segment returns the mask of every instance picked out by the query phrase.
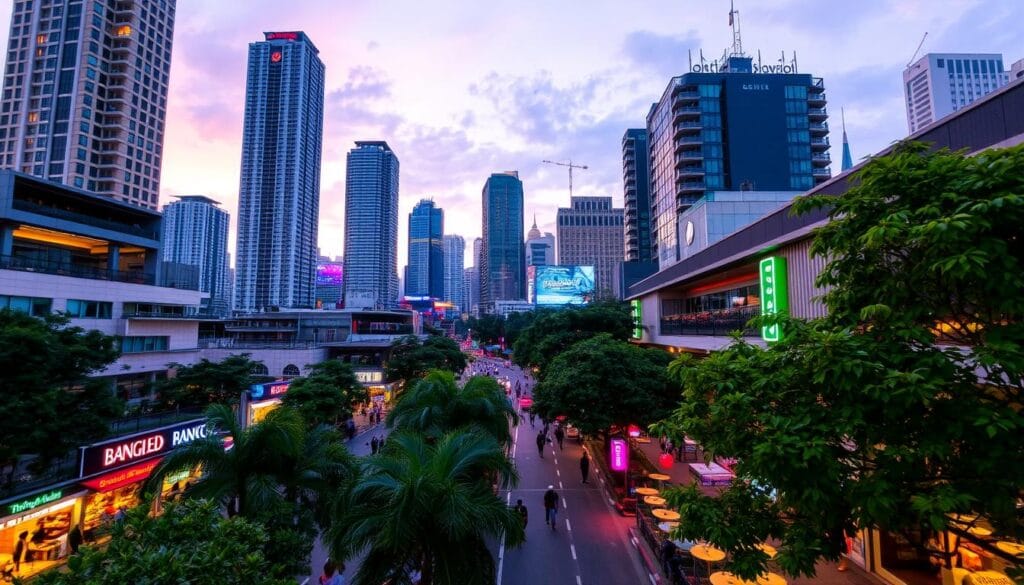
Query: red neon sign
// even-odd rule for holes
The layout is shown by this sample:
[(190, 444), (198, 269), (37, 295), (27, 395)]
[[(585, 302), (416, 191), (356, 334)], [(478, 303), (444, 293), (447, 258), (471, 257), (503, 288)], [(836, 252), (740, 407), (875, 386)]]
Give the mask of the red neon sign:
[(265, 34), (265, 40), (269, 41), (272, 40), (279, 40), (298, 41), (300, 33), (298, 32), (269, 32)]
[(271, 62), (276, 63), (281, 61), (282, 59), (282, 54), (280, 51), (276, 51), (271, 54)]
[(623, 439), (612, 439), (610, 447), (610, 466), (613, 471), (624, 471), (628, 470), (629, 464), (629, 453), (627, 441)]
[(84, 486), (99, 492), (107, 492), (127, 485), (145, 480), (151, 473), (162, 459), (162, 457), (159, 457), (134, 465), (88, 480), (81, 482)]

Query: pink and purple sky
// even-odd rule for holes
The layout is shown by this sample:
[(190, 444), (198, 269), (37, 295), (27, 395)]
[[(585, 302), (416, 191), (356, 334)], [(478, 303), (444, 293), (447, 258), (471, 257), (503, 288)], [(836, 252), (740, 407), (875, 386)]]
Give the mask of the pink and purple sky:
[[(672, 76), (686, 72), (688, 48), (716, 58), (731, 43), (728, 0), (386, 0), (178, 0), (160, 205), (181, 194), (204, 194), (221, 201), (234, 220), (237, 208), (247, 43), (261, 40), (263, 31), (304, 30), (318, 47), (328, 70), (319, 239), (323, 254), (343, 254), (345, 155), (356, 140), (387, 140), (400, 159), (399, 272), (405, 264), (407, 215), (420, 198), (433, 198), (445, 211), (445, 231), (466, 237), (468, 248), (481, 231), (481, 190), (486, 177), (494, 171), (518, 170), (525, 186), (527, 230), (535, 213), (541, 230), (554, 232), (555, 209), (568, 204), (567, 172), (563, 168), (542, 164), (541, 159), (573, 160), (590, 168), (575, 174), (575, 194), (612, 196), (618, 206), (622, 203), (621, 136), (627, 127), (642, 127), (650, 104), (658, 99)], [(835, 146), (840, 143), (839, 108), (843, 108), (855, 161), (907, 135), (900, 75), (925, 31), (929, 31), (922, 52), (1002, 52), (1006, 66), (1024, 56), (1019, 27), (1024, 20), (1024, 2), (1017, 0), (738, 0), (745, 51), (766, 56), (797, 51), (800, 71), (825, 78)], [(0, 0), (0, 46), (6, 46), (12, 0)], [(834, 170), (838, 172), (840, 151), (833, 148)]]

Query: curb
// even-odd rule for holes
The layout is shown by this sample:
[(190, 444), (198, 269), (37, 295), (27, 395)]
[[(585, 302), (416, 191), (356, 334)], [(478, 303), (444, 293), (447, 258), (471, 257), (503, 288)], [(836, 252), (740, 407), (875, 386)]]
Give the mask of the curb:
[(664, 581), (660, 573), (661, 568), (657, 560), (650, 552), (645, 544), (641, 544), (641, 538), (637, 533), (637, 529), (631, 526), (628, 530), (630, 541), (639, 554), (648, 572), (649, 577), (653, 585), (661, 585)]

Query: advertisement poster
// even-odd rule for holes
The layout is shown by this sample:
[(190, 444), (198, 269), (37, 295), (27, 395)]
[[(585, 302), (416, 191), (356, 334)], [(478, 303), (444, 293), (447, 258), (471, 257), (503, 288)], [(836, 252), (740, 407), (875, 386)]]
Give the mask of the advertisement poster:
[(321, 286), (341, 286), (343, 282), (343, 266), (338, 263), (317, 263), (316, 285)]
[(536, 270), (535, 283), (536, 305), (542, 306), (583, 305), (593, 300), (595, 275), (594, 266), (537, 266)]

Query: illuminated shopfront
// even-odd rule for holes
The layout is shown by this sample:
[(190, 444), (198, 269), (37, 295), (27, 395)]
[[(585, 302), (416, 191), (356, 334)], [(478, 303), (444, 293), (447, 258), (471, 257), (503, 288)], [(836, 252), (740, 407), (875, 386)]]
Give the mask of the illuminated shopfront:
[(281, 404), (282, 399), (289, 389), (290, 381), (276, 381), (268, 383), (252, 385), (246, 395), (246, 426), (258, 423)]
[[(42, 492), (28, 495), (0, 507), (0, 513), (5, 515), (0, 522), (0, 569), (18, 577), (29, 577), (63, 562), (70, 552), (69, 538), (80, 517), (84, 492), (71, 487), (48, 488)], [(24, 534), (21, 557), (16, 562), (14, 555), (18, 547), (18, 542)]]

